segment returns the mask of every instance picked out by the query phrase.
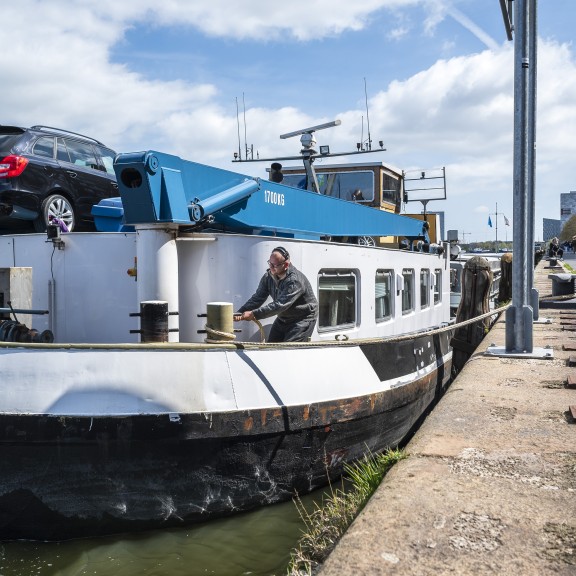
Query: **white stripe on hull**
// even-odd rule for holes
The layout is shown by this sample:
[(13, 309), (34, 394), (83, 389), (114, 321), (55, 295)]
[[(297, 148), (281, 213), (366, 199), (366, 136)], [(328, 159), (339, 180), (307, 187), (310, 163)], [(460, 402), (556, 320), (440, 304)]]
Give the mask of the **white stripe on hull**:
[[(191, 350), (173, 351), (127, 349), (40, 349), (0, 348), (3, 382), (0, 392), (0, 404), (3, 413), (20, 414), (80, 415), (94, 416), (233, 411), (314, 403), (370, 394), (412, 381), (436, 368), (436, 364), (419, 367), (418, 373), (407, 373), (398, 378), (381, 382), (359, 346), (319, 346), (314, 348), (239, 350)], [(30, 383), (34, 385), (34, 394), (30, 394)]]

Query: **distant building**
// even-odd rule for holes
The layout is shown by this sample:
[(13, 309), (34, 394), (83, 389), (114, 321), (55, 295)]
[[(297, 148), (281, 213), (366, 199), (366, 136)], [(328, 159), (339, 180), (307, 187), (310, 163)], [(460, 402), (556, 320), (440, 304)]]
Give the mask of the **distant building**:
[(576, 215), (576, 191), (572, 191), (568, 193), (560, 193), (560, 208), (561, 216), (560, 223), (560, 229), (562, 229), (568, 220), (574, 215)]
[(561, 220), (543, 218), (543, 235), (542, 237), (543, 241), (547, 241), (554, 237), (559, 237), (562, 227)]

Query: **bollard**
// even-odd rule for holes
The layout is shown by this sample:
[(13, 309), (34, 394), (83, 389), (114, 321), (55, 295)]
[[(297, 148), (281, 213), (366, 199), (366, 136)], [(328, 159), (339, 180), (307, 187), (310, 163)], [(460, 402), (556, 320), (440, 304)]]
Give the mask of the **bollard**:
[(512, 296), (512, 260), (513, 256), (512, 253), (504, 253), (501, 258), (501, 275), (499, 285), (498, 302), (502, 303), (511, 300)]
[(552, 296), (574, 295), (575, 288), (574, 287), (574, 280), (576, 277), (576, 275), (567, 273), (548, 274), (548, 278), (552, 280)]
[(232, 303), (224, 302), (213, 302), (207, 304), (207, 316), (206, 329), (207, 335), (206, 342), (225, 342), (235, 339), (233, 324), (233, 310)]
[(168, 342), (168, 303), (163, 301), (144, 301), (140, 303), (140, 342)]
[[(492, 271), (487, 261), (479, 256), (472, 258), (466, 262), (462, 275), (462, 294), (456, 317), (456, 323), (471, 319), (489, 311), (489, 296), (493, 278)], [(456, 330), (451, 342), (453, 349), (453, 372), (457, 374), (462, 369), (469, 358), (484, 337), (486, 331), (489, 327), (489, 319), (469, 324)]]

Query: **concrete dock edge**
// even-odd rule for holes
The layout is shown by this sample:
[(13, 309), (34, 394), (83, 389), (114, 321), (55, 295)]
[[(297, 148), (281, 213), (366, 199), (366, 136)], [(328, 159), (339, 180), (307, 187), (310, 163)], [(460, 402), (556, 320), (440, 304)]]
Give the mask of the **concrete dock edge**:
[[(576, 426), (570, 407), (576, 405), (576, 389), (569, 386), (576, 381), (576, 302), (570, 301), (561, 306), (540, 309), (540, 321), (532, 326), (534, 347), (552, 347), (554, 357), (547, 359), (497, 357), (484, 354), (489, 345), (505, 346), (504, 314), (477, 349), (468, 363), (407, 446), (408, 458), (395, 465), (364, 509), (341, 539), (319, 572), (320, 576), (365, 575), (517, 575), (576, 575)], [(536, 268), (534, 284), (542, 298), (552, 294), (549, 262), (543, 259)], [(576, 269), (576, 260), (569, 261)]]

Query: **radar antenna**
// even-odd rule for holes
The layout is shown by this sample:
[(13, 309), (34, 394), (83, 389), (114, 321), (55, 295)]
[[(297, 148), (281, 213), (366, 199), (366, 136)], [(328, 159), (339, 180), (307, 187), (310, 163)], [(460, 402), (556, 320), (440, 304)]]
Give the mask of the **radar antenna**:
[(300, 141), (302, 145), (301, 153), (306, 173), (307, 181), (307, 188), (317, 193), (320, 193), (320, 189), (315, 171), (312, 165), (317, 154), (314, 148), (317, 142), (314, 136), (315, 131), (333, 127), (341, 125), (341, 121), (339, 119), (326, 123), (280, 135), (280, 139), (286, 139), (300, 135)]
[(338, 118), (336, 120), (326, 123), (303, 129), (280, 135), (280, 139), (285, 139), (299, 135), (310, 134), (314, 133), (315, 131), (329, 128), (341, 125), (341, 122)]

